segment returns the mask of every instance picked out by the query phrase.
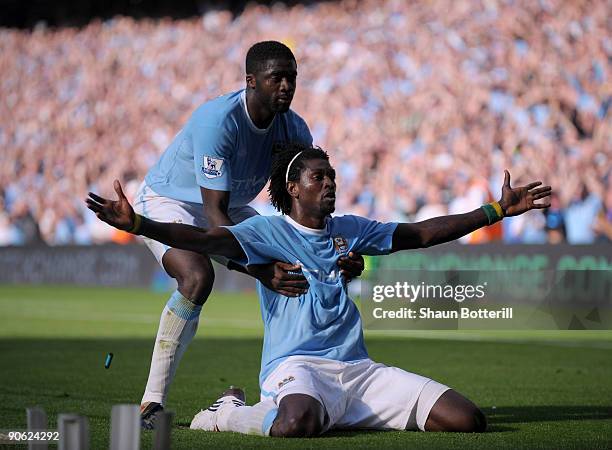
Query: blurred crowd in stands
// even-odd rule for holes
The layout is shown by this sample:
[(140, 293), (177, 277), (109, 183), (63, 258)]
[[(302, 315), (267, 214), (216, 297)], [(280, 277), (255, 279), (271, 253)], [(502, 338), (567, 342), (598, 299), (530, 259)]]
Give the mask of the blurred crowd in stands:
[[(31, 30), (0, 29), (0, 245), (128, 242), (130, 237), (107, 227), (85, 208), (83, 200), (90, 189), (111, 197), (113, 179), (120, 178), (132, 196), (144, 175), (196, 107), (208, 99), (243, 87), (245, 51), (255, 42), (268, 39), (282, 40), (294, 50), (298, 61), (298, 85), (293, 108), (308, 121), (316, 143), (329, 151), (338, 173), (339, 193), (336, 213), (356, 213), (383, 220), (417, 221), (440, 215), (465, 212), (499, 197), (504, 168), (510, 169), (513, 185), (541, 180), (555, 189), (551, 208), (510, 219), (464, 238), (463, 242), (559, 243), (583, 244), (612, 241), (612, 88), (611, 77), (612, 43), (609, 2), (574, 0), (465, 0), (426, 2), (353, 0), (292, 7), (251, 5), (239, 17), (221, 9), (190, 20), (136, 20), (125, 18), (93, 22), (82, 28), (47, 29), (43, 23)], [(264, 191), (254, 205), (263, 214), (272, 212)]]

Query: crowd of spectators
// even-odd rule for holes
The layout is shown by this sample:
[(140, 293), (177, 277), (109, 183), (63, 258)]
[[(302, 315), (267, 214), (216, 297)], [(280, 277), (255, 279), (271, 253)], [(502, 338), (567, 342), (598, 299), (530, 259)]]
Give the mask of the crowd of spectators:
[[(421, 220), (438, 215), (468, 211), (499, 196), (504, 167), (511, 171), (513, 184), (537, 180), (553, 185), (552, 207), (545, 213), (534, 211), (464, 238), (465, 243), (501, 240), (511, 243), (589, 243), (612, 240), (612, 123), (610, 119), (612, 42), (609, 2), (576, 0), (463, 0), (431, 2), (348, 0), (293, 7), (252, 5), (236, 18), (229, 11), (213, 11), (189, 20), (138, 20), (117, 18), (104, 22), (94, 20), (85, 27), (49, 29), (42, 24), (29, 31), (0, 28), (0, 245), (93, 243), (127, 240), (125, 235), (114, 232), (84, 208), (83, 200), (89, 190), (112, 196), (112, 179), (119, 178), (133, 195), (144, 175), (196, 107), (208, 99), (243, 87), (245, 51), (255, 42), (267, 39), (282, 40), (294, 50), (298, 61), (298, 87), (292, 108), (306, 118), (317, 144), (330, 152), (339, 176), (338, 213), (356, 213), (384, 220)], [(261, 213), (271, 213), (265, 193), (254, 202)]]

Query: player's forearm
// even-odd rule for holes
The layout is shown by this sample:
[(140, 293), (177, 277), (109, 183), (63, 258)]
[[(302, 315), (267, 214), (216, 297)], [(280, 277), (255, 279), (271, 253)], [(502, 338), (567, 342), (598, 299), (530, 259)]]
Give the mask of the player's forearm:
[(197, 227), (189, 225), (174, 223), (163, 223), (151, 220), (143, 217), (142, 222), (137, 233), (172, 247), (191, 251), (208, 253), (209, 240), (207, 234), (207, 229)]
[(460, 238), (472, 232), (485, 226), (489, 225), (489, 221), (485, 213), (481, 207), (471, 212), (434, 218), (422, 222), (422, 231), (424, 247), (428, 247), (452, 241)]
[(418, 248), (424, 248), (452, 241), (472, 232), (489, 224), (489, 219), (481, 207), (471, 212), (463, 214), (451, 215), (438, 217), (412, 224), (399, 224), (393, 236), (393, 244), (392, 251), (395, 251)]
[(247, 269), (247, 268), (231, 260), (229, 260), (226, 265), (227, 269), (236, 271), (247, 275), (252, 276)]
[[(205, 212), (209, 225), (213, 227), (229, 226), (234, 225), (227, 212), (227, 202), (225, 202), (221, 205), (217, 205), (209, 208), (205, 208)], [(227, 260), (226, 267), (230, 270), (234, 270), (245, 274), (250, 275), (246, 268), (231, 260)]]
[(223, 256), (230, 258), (240, 258), (240, 249), (235, 240), (230, 232), (224, 229), (206, 229), (184, 224), (172, 223), (163, 223), (154, 221), (143, 217), (141, 224), (136, 233), (165, 244), (171, 247), (206, 254), (211, 254)]

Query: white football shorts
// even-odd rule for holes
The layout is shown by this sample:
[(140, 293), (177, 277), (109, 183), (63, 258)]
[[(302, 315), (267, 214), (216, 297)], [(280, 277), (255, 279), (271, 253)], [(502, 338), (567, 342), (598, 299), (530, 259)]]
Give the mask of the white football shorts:
[(332, 429), (424, 430), (425, 424), (432, 408), (441, 395), (450, 388), (431, 379), (393, 367), (378, 363), (368, 359), (350, 363), (316, 357), (290, 356), (277, 367), (264, 381), (261, 391), (261, 401), (273, 399), (278, 406), (285, 396), (292, 394), (306, 394), (318, 400), (325, 407), (326, 417), (323, 432)]
[[(140, 186), (136, 195), (133, 206), (136, 213), (153, 220), (161, 222), (181, 223), (205, 228), (209, 228), (208, 221), (204, 214), (204, 209), (202, 204), (181, 201), (157, 195), (144, 181)], [(248, 218), (258, 214), (256, 210), (246, 205), (228, 209), (228, 215), (234, 223), (242, 222)], [(165, 253), (170, 247), (154, 240), (141, 236), (144, 242), (151, 251), (163, 269), (162, 259)], [(215, 256), (213, 259), (226, 266), (227, 259)]]

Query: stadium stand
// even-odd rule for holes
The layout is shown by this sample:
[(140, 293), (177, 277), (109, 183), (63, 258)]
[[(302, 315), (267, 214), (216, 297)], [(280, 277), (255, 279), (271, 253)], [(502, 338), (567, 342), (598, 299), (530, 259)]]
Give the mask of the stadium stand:
[[(114, 177), (121, 180), (132, 195), (144, 175), (193, 110), (205, 100), (244, 86), (243, 56), (250, 44), (263, 39), (282, 40), (294, 49), (299, 63), (298, 91), (292, 107), (309, 122), (315, 142), (331, 152), (343, 194), (337, 201), (338, 213), (356, 213), (384, 220), (421, 220), (432, 216), (469, 210), (498, 195), (504, 168), (511, 169), (514, 181), (542, 179), (556, 190), (553, 206), (544, 214), (538, 212), (504, 221), (501, 227), (470, 235), (464, 242), (550, 243), (565, 242), (580, 244), (612, 241), (612, 123), (610, 119), (612, 38), (609, 31), (607, 1), (480, 1), (418, 2), (363, 0), (288, 6), (251, 4), (236, 16), (229, 10), (215, 10), (192, 19), (140, 19), (117, 17), (103, 21), (95, 19), (80, 27), (50, 28), (42, 24), (23, 30), (0, 27), (0, 245), (20, 245), (43, 241), (49, 245), (130, 242), (130, 238), (109, 229), (84, 208), (83, 199), (90, 189), (110, 196)], [(264, 192), (255, 203), (261, 213), (271, 212)]]

